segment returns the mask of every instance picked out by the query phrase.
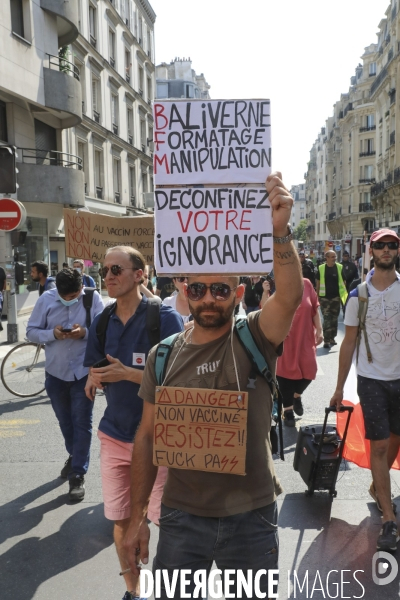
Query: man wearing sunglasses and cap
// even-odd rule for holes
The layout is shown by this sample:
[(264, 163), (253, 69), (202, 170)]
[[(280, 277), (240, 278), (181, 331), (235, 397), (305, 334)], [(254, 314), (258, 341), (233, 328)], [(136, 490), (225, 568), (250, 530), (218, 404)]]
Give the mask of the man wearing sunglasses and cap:
[[(130, 247), (118, 246), (107, 251), (100, 274), (105, 283), (110, 298), (115, 298), (115, 302), (108, 311), (109, 317), (106, 323), (103, 348), (97, 330), (101, 315), (95, 319), (90, 329), (84, 364), (91, 368), (85, 391), (89, 399), (94, 400), (96, 388), (105, 390), (107, 406), (98, 428), (98, 436), (101, 444), (100, 457), (105, 516), (114, 522), (114, 540), (127, 590), (123, 600), (130, 600), (139, 596), (137, 576), (127, 571), (127, 565), (122, 547), (122, 540), (128, 525), (130, 513), (130, 467), (134, 436), (142, 417), (143, 402), (138, 393), (151, 344), (147, 318), (149, 303), (146, 296), (152, 294), (143, 286), (145, 263), (142, 253)], [(159, 328), (160, 340), (184, 329), (180, 314), (171, 308), (161, 304), (159, 312)], [(92, 367), (105, 358), (105, 364)]]
[[(343, 398), (343, 388), (352, 363), (354, 352), (357, 347), (357, 361), (356, 366), (358, 381), (357, 390), (364, 419), (366, 439), (370, 440), (370, 461), (373, 481), (369, 491), (383, 515), (383, 524), (377, 543), (377, 549), (381, 551), (395, 551), (399, 535), (395, 514), (396, 508), (391, 499), (390, 470), (399, 450), (400, 444), (400, 308), (400, 278), (395, 269), (396, 260), (399, 252), (399, 237), (392, 229), (381, 229), (372, 234), (370, 240), (370, 255), (374, 260), (374, 269), (367, 274), (366, 285), (361, 284), (350, 293), (344, 321), (346, 328), (345, 336), (340, 349), (337, 386), (330, 403), (340, 408)], [(367, 302), (364, 327), (361, 334), (359, 312), (361, 304)]]
[[(278, 554), (276, 497), (283, 491), (275, 475), (269, 438), (271, 426), (272, 398), (268, 382), (259, 376), (251, 380), (252, 365), (234, 330), (234, 306), (243, 296), (244, 286), (239, 284), (239, 278), (222, 275), (189, 275), (186, 291), (195, 326), (178, 336), (169, 358), (164, 385), (223, 390), (243, 390), (249, 393), (245, 476), (186, 469), (169, 468), (161, 509), (160, 534), (154, 569), (167, 569), (170, 582), (175, 569), (191, 569), (191, 575), (186, 575), (188, 598), (194, 589), (193, 572), (199, 569), (210, 571), (213, 559), (221, 570), (242, 570), (246, 577), (249, 568), (255, 575), (261, 569), (277, 569)], [(303, 288), (299, 259), (293, 243), (289, 223), (293, 199), (281, 180), (280, 172), (267, 177), (266, 187), (272, 209), (274, 269), (276, 292), (267, 300), (262, 309), (248, 314), (249, 328), (274, 377), (276, 360), (282, 349), (282, 343), (289, 331), (294, 313), (301, 301)], [(144, 400), (143, 418), (136, 437), (132, 466), (132, 509), (131, 522), (124, 544), (132, 571), (138, 573), (137, 563), (139, 559), (147, 565), (149, 533), (146, 518), (148, 500), (157, 472), (152, 460), (155, 411), (154, 407), (157, 382), (154, 369), (154, 348), (149, 357), (139, 394)], [(268, 577), (265, 573), (260, 580), (260, 589), (268, 597)], [(179, 579), (174, 594), (168, 597), (181, 598)], [(166, 591), (161, 586), (161, 598), (167, 598)]]

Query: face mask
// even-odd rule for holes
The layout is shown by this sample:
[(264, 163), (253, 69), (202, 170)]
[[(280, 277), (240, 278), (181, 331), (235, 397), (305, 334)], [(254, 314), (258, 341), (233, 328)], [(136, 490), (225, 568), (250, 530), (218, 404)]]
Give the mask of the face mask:
[(77, 298), (73, 299), (68, 301), (64, 299), (61, 297), (59, 297), (59, 299), (63, 305), (68, 307), (71, 306), (79, 301), (79, 299)]
[(78, 271), (80, 273), (82, 273), (82, 268), (78, 267), (73, 268)]

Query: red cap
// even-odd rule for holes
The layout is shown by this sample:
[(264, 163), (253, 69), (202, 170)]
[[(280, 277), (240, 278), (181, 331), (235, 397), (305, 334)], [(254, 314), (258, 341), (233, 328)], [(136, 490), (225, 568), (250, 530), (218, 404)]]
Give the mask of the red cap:
[(377, 241), (382, 238), (386, 236), (389, 236), (394, 238), (398, 241), (400, 242), (400, 239), (395, 231), (392, 230), (387, 228), (383, 228), (376, 231), (371, 235), (370, 239), (370, 243)]

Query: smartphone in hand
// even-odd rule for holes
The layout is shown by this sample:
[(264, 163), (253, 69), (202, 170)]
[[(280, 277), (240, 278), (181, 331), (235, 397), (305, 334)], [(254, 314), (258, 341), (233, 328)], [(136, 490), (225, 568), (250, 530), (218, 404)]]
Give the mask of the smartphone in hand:
[[(108, 360), (107, 358), (103, 358), (103, 359), (99, 361), (92, 365), (92, 368), (100, 368), (105, 367), (111, 364)], [(101, 382), (101, 384), (103, 387), (107, 386), (107, 382)]]

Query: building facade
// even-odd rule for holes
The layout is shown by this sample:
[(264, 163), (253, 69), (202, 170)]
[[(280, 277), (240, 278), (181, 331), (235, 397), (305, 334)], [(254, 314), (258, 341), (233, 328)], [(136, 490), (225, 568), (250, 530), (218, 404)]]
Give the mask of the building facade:
[(294, 200), (291, 216), (291, 224), (294, 230), (299, 225), (300, 221), (306, 219), (306, 213), (305, 190), (305, 182), (291, 187), (290, 192)]
[(306, 194), (309, 238), (321, 252), (328, 246), (347, 250), (354, 256), (361, 253), (362, 240), (377, 228), (387, 226), (400, 232), (400, 158), (396, 136), (399, 125), (400, 113), (396, 99), (396, 88), (399, 83), (398, 67), (400, 63), (400, 19), (397, 0), (392, 0), (386, 11), (386, 17), (380, 22), (377, 42), (366, 47), (350, 83), (349, 91), (335, 103), (333, 115), (327, 119), (310, 152), (310, 160), (306, 177)]
[[(152, 103), (155, 88), (154, 35), (155, 13), (147, 0), (23, 0), (3, 0), (0, 4), (0, 19), (3, 43), (0, 47), (0, 143), (17, 147), (18, 189), (14, 197), (23, 203), (27, 212), (26, 224), (9, 238), (0, 232), (0, 264), (15, 256), (26, 265), (26, 280), (16, 291), (23, 295), (29, 287), (29, 264), (34, 260), (45, 260), (55, 273), (66, 259), (63, 217), (63, 207), (85, 208), (91, 211), (119, 216), (143, 212), (148, 194), (152, 193), (152, 140), (153, 134)], [(12, 248), (6, 248), (6, 239), (11, 240)]]
[(192, 68), (192, 64), (190, 58), (176, 58), (168, 64), (162, 63), (156, 66), (156, 83), (157, 87), (156, 96), (157, 99), (165, 99), (172, 98), (179, 99), (183, 98), (198, 99), (210, 99), (209, 91), (210, 87), (206, 81), (203, 72), (199, 76)]

